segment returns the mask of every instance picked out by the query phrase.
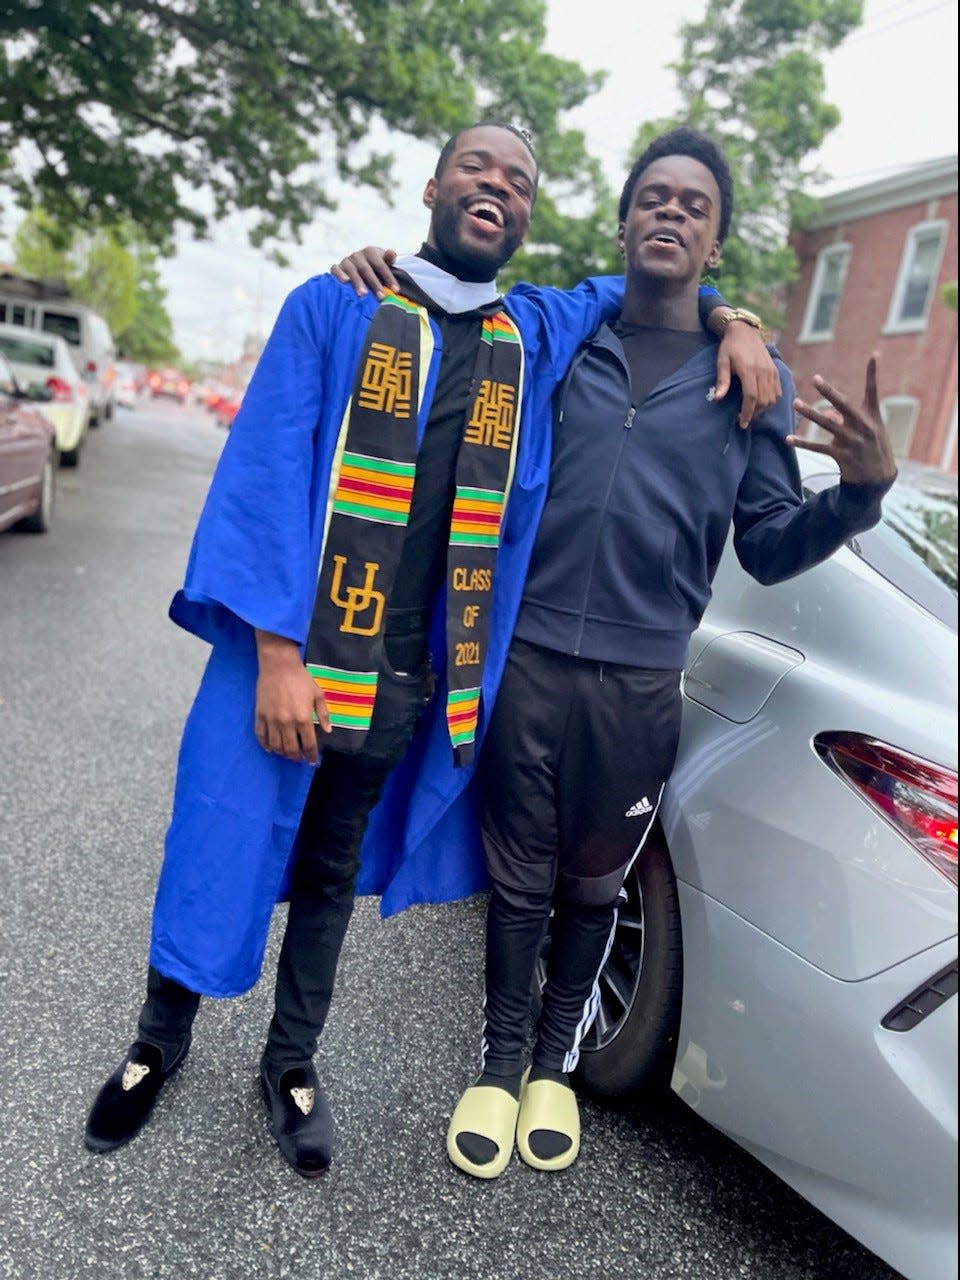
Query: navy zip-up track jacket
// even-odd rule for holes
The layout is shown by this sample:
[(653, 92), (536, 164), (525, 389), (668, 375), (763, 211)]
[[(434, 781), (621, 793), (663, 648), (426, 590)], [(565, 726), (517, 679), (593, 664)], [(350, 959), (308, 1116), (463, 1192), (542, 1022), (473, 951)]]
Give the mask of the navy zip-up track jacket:
[(737, 427), (738, 396), (715, 402), (716, 347), (704, 349), (655, 386), (640, 404), (633, 404), (628, 367), (620, 339), (605, 324), (578, 354), (558, 397), (549, 492), (533, 551), (515, 635), (554, 650), (591, 659), (657, 669), (681, 669), (689, 640), (709, 601), (713, 576), (733, 521), (735, 550), (744, 569), (763, 584), (780, 582), (824, 560), (853, 535), (875, 525), (881, 515), (880, 500), (890, 485), (837, 485), (803, 501), (796, 455), (784, 438), (794, 432), (793, 377), (772, 347), (782, 385), (781, 399), (746, 430)]

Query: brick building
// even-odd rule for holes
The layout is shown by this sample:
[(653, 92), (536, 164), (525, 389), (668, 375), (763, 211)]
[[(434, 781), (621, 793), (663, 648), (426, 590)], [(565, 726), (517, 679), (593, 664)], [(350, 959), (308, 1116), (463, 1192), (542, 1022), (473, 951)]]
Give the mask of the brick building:
[(800, 264), (800, 277), (787, 290), (785, 321), (777, 342), (795, 377), (799, 394), (809, 400), (813, 394), (811, 375), (819, 373), (860, 397), (869, 352), (878, 350), (883, 413), (898, 455), (957, 473), (957, 312), (943, 301), (943, 286), (957, 280), (957, 155), (905, 168), (894, 175), (823, 199), (819, 214), (808, 228), (790, 236)]

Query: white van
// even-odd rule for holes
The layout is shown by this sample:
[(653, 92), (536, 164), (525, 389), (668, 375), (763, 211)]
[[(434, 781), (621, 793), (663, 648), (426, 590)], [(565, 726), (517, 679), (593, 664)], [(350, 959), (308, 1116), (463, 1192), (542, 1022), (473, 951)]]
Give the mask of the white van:
[(92, 425), (112, 418), (115, 407), (116, 385), (116, 347), (106, 321), (88, 306), (72, 298), (62, 289), (44, 282), (5, 274), (0, 277), (0, 322), (38, 329), (64, 338), (76, 365), (88, 385)]

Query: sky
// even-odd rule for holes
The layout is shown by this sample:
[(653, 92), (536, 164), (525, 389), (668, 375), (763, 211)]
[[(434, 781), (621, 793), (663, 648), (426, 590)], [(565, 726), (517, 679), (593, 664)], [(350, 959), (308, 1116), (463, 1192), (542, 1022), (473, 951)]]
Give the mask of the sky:
[[(816, 160), (832, 177), (824, 191), (859, 186), (906, 165), (957, 153), (957, 0), (866, 0), (862, 25), (825, 61), (826, 98), (840, 109), (842, 122), (826, 141)], [(343, 191), (338, 212), (325, 211), (305, 233), (302, 245), (287, 249), (293, 266), (281, 270), (247, 243), (244, 218), (235, 215), (217, 226), (208, 242), (180, 240), (176, 256), (161, 265), (178, 346), (189, 359), (234, 360), (248, 334), (267, 334), (287, 293), (305, 278), (326, 270), (349, 251), (373, 243), (413, 252), (424, 238), (428, 218), (420, 198), (435, 161), (437, 147), (398, 138), (403, 164), (396, 165), (399, 182), (392, 210), (369, 190)], [(590, 69), (609, 72), (604, 88), (566, 118), (566, 125), (584, 130), (588, 147), (601, 158), (612, 186), (618, 191), (629, 166), (629, 151), (639, 122), (669, 115), (680, 104), (669, 64), (680, 56), (679, 23), (703, 17), (706, 0), (674, 0), (664, 6), (608, 0), (547, 0), (547, 50)]]

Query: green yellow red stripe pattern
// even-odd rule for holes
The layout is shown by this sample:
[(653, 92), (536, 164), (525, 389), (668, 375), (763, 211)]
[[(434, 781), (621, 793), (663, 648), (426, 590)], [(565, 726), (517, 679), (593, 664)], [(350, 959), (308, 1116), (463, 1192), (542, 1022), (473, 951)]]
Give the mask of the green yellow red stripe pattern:
[(504, 492), (457, 485), (451, 521), (450, 538), (451, 545), (498, 548), (500, 530), (505, 500)]
[(484, 320), (481, 333), (481, 339), (491, 345), (495, 341), (504, 341), (519, 344), (520, 340), (517, 330), (505, 313), (501, 312)]
[(402, 462), (345, 451), (342, 458), (333, 499), (333, 513), (405, 527), (408, 521), (415, 475), (415, 464)]
[(474, 741), (478, 721), (480, 697), (480, 687), (461, 690), (450, 690), (447, 697), (446, 714), (449, 735), (453, 748)]
[(370, 725), (378, 682), (378, 672), (354, 672), (322, 665), (307, 663), (305, 668), (316, 683), (323, 690), (332, 726), (366, 732)]
[(383, 304), (388, 305), (395, 306), (408, 313), (420, 315), (421, 309), (418, 305), (396, 293), (390, 290), (386, 290), (381, 300)]

